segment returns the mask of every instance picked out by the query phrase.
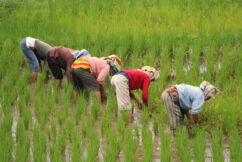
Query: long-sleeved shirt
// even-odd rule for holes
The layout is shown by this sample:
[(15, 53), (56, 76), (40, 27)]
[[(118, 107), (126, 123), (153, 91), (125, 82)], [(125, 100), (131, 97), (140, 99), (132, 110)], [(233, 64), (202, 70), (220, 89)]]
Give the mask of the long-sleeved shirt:
[(194, 115), (196, 115), (200, 112), (205, 100), (205, 96), (203, 91), (202, 91), (200, 87), (196, 87), (189, 85), (183, 84), (179, 84), (181, 85), (175, 85), (177, 89), (179, 98), (179, 103), (181, 108), (185, 110), (187, 110), (191, 109), (191, 113)]
[(39, 62), (41, 61), (39, 60), (44, 60), (44, 61), (45, 68), (48, 72), (49, 68), (47, 60), (47, 57), (48, 51), (52, 49), (52, 47), (48, 44), (37, 39), (36, 39), (34, 47), (34, 49), (33, 49), (36, 56)]
[(128, 75), (129, 79), (129, 86), (130, 90), (142, 89), (142, 99), (145, 104), (148, 105), (148, 91), (150, 83), (150, 79), (148, 75), (145, 73), (139, 70), (137, 70), (131, 69), (133, 70), (128, 70), (120, 71), (126, 73)]
[(53, 74), (56, 79), (61, 79), (63, 78), (63, 74), (62, 73), (61, 68), (65, 70), (66, 72), (66, 74), (69, 80), (72, 81), (71, 66), (74, 61), (74, 58), (69, 49), (64, 47), (57, 47), (50, 50), (47, 56), (47, 60), (50, 68)]
[(92, 71), (93, 76), (96, 78), (97, 82), (101, 85), (103, 85), (103, 82), (108, 73), (109, 73), (110, 67), (106, 62), (105, 60), (94, 57), (86, 57), (87, 60), (90, 64)]

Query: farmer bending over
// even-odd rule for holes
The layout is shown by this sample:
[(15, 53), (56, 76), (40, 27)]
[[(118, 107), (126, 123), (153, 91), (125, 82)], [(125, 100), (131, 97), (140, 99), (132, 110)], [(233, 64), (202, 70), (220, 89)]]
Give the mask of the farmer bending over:
[(151, 81), (157, 80), (159, 77), (159, 72), (152, 67), (147, 66), (143, 66), (141, 70), (139, 69), (126, 70), (118, 72), (117, 74), (113, 76), (111, 80), (111, 84), (114, 88), (116, 92), (117, 102), (118, 102), (119, 114), (120, 116), (120, 111), (127, 111), (129, 115), (129, 123), (132, 123), (133, 121), (132, 109), (131, 98), (135, 100), (137, 102), (139, 110), (140, 109), (142, 109), (142, 104), (135, 96), (131, 91), (131, 90), (142, 89), (142, 95), (143, 103), (148, 106), (148, 92), (149, 86)]
[[(192, 127), (193, 125), (192, 117), (195, 123), (199, 122), (198, 121), (198, 115), (201, 110), (202, 106), (205, 103), (203, 102), (209, 100), (212, 96), (214, 99), (214, 94), (218, 94), (220, 91), (212, 85), (209, 83), (205, 81), (203, 81), (200, 85), (200, 87), (196, 87), (189, 85), (184, 84), (174, 85), (167, 88), (162, 94), (162, 99), (167, 111), (168, 117), (169, 119), (170, 129), (173, 130), (177, 127), (181, 125), (183, 125), (184, 115), (186, 114), (188, 121), (189, 126)], [(189, 109), (191, 109), (192, 118), (191, 118), (189, 113)]]
[(120, 60), (117, 56), (113, 55), (110, 56), (118, 58), (119, 62), (114, 59), (112, 60), (113, 59), (106, 60), (94, 57), (82, 57), (76, 60), (75, 61), (72, 65), (72, 75), (74, 86), (75, 91), (76, 89), (76, 93), (80, 93), (79, 92), (82, 88), (86, 88), (88, 90), (94, 90), (97, 97), (100, 103), (103, 103), (106, 99), (106, 95), (103, 88), (103, 81), (109, 72), (111, 76), (115, 74), (115, 73), (119, 71), (120, 64), (121, 64)]
[(39, 71), (42, 67), (41, 64), (41, 60), (45, 61), (44, 62), (44, 64), (48, 77), (49, 69), (47, 61), (47, 52), (53, 48), (48, 44), (37, 39), (29, 37), (27, 37), (21, 41), (20, 46), (22, 50), (22, 51), (27, 59), (30, 68), (32, 73), (32, 83), (35, 83), (37, 79), (37, 75)]
[(63, 68), (66, 72), (67, 78), (72, 82), (71, 66), (75, 59), (69, 48), (61, 47), (56, 47), (54, 48), (48, 52), (47, 57), (47, 59), (48, 63), (53, 75), (57, 81), (58, 86), (60, 89), (62, 82), (63, 76), (61, 68), (62, 70)]

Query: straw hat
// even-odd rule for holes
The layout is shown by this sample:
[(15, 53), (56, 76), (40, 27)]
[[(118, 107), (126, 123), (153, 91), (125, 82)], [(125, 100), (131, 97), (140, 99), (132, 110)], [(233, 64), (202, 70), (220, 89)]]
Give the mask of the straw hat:
[(160, 72), (155, 69), (155, 68), (148, 66), (144, 66), (141, 68), (141, 72), (142, 71), (149, 75), (149, 76), (151, 80), (151, 81), (156, 80), (160, 77), (159, 73)]

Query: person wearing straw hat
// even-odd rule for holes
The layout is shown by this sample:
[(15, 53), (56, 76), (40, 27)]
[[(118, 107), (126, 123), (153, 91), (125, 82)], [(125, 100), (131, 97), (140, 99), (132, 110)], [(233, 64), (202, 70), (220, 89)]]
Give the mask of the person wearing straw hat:
[[(104, 103), (106, 100), (106, 95), (103, 88), (103, 82), (108, 73), (112, 76), (120, 70), (121, 60), (116, 56), (115, 55), (116, 59), (109, 59), (105, 60), (100, 58), (92, 57), (87, 57), (85, 58), (83, 57), (76, 60), (74, 62), (72, 65), (72, 75), (74, 86), (77, 95), (82, 88), (86, 88), (88, 90), (94, 90), (97, 97), (100, 103)], [(113, 56), (109, 58), (113, 58), (115, 56)], [(118, 59), (119, 61), (115, 60)]]
[(129, 116), (129, 123), (132, 123), (133, 121), (132, 107), (131, 98), (135, 100), (137, 102), (139, 110), (140, 109), (142, 109), (142, 104), (135, 96), (131, 91), (132, 90), (142, 89), (142, 99), (144, 104), (148, 106), (148, 92), (149, 86), (151, 81), (156, 81), (159, 77), (159, 72), (154, 68), (149, 66), (145, 66), (140, 69), (134, 69), (121, 71), (117, 73), (113, 76), (111, 80), (111, 84), (115, 90), (119, 111), (119, 116), (121, 111), (122, 112), (127, 111)]
[[(214, 95), (220, 93), (220, 91), (215, 87), (208, 82), (207, 81), (203, 81), (200, 85), (200, 87), (197, 87), (185, 84), (173, 85), (169, 87), (164, 91), (163, 92), (161, 97), (166, 108), (169, 120), (170, 128), (171, 130), (175, 130), (177, 126), (181, 126), (183, 125), (184, 115), (186, 115), (188, 120), (189, 127), (193, 127), (193, 120), (196, 124), (198, 121), (198, 115), (205, 101), (209, 100), (211, 97), (214, 98)], [(192, 117), (190, 116), (189, 111), (190, 109), (191, 111)]]
[(27, 37), (21, 41), (20, 46), (22, 51), (27, 59), (30, 68), (32, 73), (32, 83), (34, 83), (36, 82), (38, 73), (41, 68), (42, 70), (41, 61), (43, 59), (47, 77), (49, 72), (49, 67), (47, 61), (47, 55), (48, 51), (52, 49), (52, 48), (50, 45), (35, 38), (29, 37)]

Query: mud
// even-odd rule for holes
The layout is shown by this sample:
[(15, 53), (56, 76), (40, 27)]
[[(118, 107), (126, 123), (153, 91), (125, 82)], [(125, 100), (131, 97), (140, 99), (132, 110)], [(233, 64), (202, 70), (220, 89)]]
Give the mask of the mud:
[(72, 160), (70, 152), (71, 152), (70, 149), (70, 142), (68, 141), (67, 140), (66, 145), (64, 155), (65, 162), (72, 162)]
[(16, 107), (14, 107), (14, 111), (12, 115), (13, 115), (13, 122), (11, 130), (12, 137), (14, 142), (14, 146), (12, 154), (12, 158), (14, 162), (15, 161), (16, 153), (17, 144), (16, 141), (16, 132), (19, 116), (19, 114)]

